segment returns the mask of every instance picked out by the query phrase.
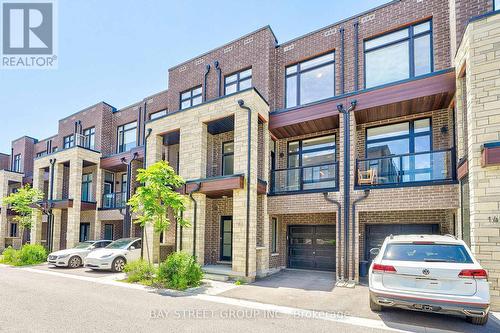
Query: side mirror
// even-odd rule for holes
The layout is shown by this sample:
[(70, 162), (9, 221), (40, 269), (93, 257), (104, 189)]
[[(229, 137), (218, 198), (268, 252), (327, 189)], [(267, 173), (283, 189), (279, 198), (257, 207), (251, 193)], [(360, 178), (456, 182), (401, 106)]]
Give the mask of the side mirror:
[(130, 249), (131, 250), (135, 250), (136, 249), (135, 246), (131, 246)]
[(380, 252), (380, 248), (371, 248), (369, 252), (371, 256), (376, 257)]

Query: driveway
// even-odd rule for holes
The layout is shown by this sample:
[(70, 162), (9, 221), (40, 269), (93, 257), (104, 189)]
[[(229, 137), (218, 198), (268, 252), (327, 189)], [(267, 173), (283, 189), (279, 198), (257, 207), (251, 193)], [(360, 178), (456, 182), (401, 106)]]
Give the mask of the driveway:
[(369, 291), (366, 285), (358, 285), (354, 288), (336, 287), (334, 273), (330, 272), (305, 271), (301, 270), (283, 270), (283, 271), (250, 284), (241, 286), (221, 293), (220, 296), (230, 297), (240, 299), (317, 311), (340, 312), (350, 316), (382, 320), (389, 326), (399, 323), (460, 332), (500, 332), (500, 323), (490, 316), (490, 320), (487, 326), (474, 326), (466, 322), (461, 317), (447, 316), (437, 314), (408, 311), (397, 309), (386, 309), (381, 313), (372, 312), (369, 308)]
[(94, 271), (88, 268), (82, 267), (74, 269), (65, 267), (56, 267), (45, 263), (43, 264), (28, 267), (31, 269), (54, 272), (57, 273), (74, 275), (86, 277), (100, 278), (113, 279), (120, 279), (124, 278), (124, 273), (116, 273), (108, 271)]

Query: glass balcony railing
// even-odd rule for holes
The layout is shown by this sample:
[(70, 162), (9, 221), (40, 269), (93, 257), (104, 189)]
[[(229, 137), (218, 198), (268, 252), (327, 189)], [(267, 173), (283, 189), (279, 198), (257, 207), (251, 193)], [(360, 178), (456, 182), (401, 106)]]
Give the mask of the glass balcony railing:
[(126, 206), (126, 192), (117, 192), (115, 193), (104, 194), (103, 196), (102, 205), (102, 208), (107, 209), (122, 208)]
[(356, 162), (357, 186), (405, 186), (405, 184), (431, 182), (441, 182), (452, 181), (456, 179), (455, 170), (455, 153), (454, 149), (442, 150), (399, 155), (393, 155), (385, 157), (364, 159)]
[(334, 162), (334, 163), (309, 166), (305, 166), (283, 169), (271, 170), (271, 185), (270, 189), (271, 193), (276, 194), (294, 192), (309, 191), (327, 189), (334, 190), (338, 188), (338, 162)]

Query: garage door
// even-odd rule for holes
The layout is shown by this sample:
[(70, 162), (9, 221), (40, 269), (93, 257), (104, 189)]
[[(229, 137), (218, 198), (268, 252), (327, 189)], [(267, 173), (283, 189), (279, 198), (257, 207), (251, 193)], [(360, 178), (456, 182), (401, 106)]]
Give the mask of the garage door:
[(380, 248), (385, 238), (390, 235), (428, 234), (439, 234), (439, 224), (382, 224), (378, 225), (365, 225), (365, 260), (371, 260), (369, 252), (371, 248)]
[(288, 267), (293, 268), (321, 270), (335, 270), (335, 242), (336, 238), (335, 225), (327, 225), (311, 226), (289, 226), (288, 231), (289, 244), (288, 249)]

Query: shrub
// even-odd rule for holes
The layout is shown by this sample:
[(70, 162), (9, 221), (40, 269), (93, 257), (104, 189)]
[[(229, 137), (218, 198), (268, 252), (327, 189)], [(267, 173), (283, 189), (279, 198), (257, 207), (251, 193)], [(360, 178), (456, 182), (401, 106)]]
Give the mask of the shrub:
[(157, 279), (159, 283), (169, 288), (180, 290), (184, 290), (188, 288), (200, 285), (201, 281), (203, 277), (203, 273), (200, 266), (196, 261), (194, 257), (184, 252), (174, 252), (168, 256), (165, 262), (161, 263), (158, 270)]
[(155, 267), (151, 264), (144, 260), (135, 261), (125, 264), (124, 271), (127, 275), (127, 282), (134, 282), (151, 281), (155, 275), (156, 271)]
[(3, 253), (3, 262), (9, 264), (18, 266), (29, 265), (37, 264), (45, 262), (47, 257), (47, 253), (44, 247), (40, 245), (36, 244), (27, 244), (22, 246), (20, 250), (16, 250), (10, 247), (6, 249)]
[(4, 262), (8, 264), (14, 264), (18, 259), (18, 251), (13, 248), (9, 246), (5, 251), (4, 249), (2, 262)]

